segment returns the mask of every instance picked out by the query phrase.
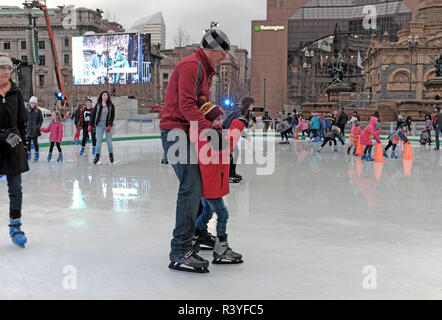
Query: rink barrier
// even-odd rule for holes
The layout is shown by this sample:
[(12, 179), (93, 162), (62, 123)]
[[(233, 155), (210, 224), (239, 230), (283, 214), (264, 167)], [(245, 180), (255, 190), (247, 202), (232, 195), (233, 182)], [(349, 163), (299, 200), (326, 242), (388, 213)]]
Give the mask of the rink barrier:
[[(127, 141), (148, 140), (152, 140), (161, 139), (161, 135), (153, 135), (151, 136), (140, 136), (120, 137), (116, 137), (111, 140), (114, 142)], [(280, 137), (280, 136), (279, 132), (274, 134), (250, 134), (250, 136), (255, 137)], [(66, 140), (68, 141), (63, 141), (61, 144), (62, 146), (73, 145), (73, 140)], [(41, 142), (43, 143), (39, 143), (40, 148), (45, 148), (50, 146), (50, 142)], [(410, 138), (409, 141), (414, 142), (420, 143), (420, 139), (418, 138)], [(388, 137), (380, 137), (380, 140), (387, 141), (388, 141)], [(106, 142), (106, 139), (104, 138), (102, 143)], [(346, 136), (346, 139), (348, 139), (348, 136)]]

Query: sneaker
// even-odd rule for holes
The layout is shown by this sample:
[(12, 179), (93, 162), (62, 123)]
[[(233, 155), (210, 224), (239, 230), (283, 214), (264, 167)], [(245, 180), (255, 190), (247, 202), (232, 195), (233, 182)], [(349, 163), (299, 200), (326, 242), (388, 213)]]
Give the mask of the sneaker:
[(167, 159), (162, 159), (161, 164), (166, 165), (170, 164), (169, 163)]

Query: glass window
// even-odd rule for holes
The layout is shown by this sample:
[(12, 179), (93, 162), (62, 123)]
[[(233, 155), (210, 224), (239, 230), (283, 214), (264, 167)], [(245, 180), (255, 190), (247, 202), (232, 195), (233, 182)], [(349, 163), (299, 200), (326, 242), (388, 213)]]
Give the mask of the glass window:
[(43, 40), (38, 42), (39, 44), (39, 49), (45, 49), (45, 41)]
[(45, 83), (45, 76), (43, 75), (39, 75), (39, 85), (40, 87), (44, 87)]
[(39, 64), (40, 66), (44, 66), (46, 65), (45, 60), (45, 55), (40, 55), (39, 58), (40, 62), (39, 60)]
[(64, 54), (64, 64), (69, 64), (70, 62), (70, 58), (69, 54)]
[(22, 50), (26, 50), (27, 46), (26, 45), (26, 41), (21, 41), (21, 48)]
[(4, 50), (10, 50), (11, 48), (11, 46), (10, 41), (5, 41), (3, 45)]
[(69, 47), (70, 46), (70, 42), (69, 38), (66, 38), (65, 41), (65, 47)]

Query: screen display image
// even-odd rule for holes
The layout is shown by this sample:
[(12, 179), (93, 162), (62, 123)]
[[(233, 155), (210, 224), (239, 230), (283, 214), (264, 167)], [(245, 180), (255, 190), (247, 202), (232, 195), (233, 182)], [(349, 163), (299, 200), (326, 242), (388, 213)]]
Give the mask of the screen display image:
[(73, 37), (72, 41), (73, 49), (73, 81), (74, 85), (124, 84), (130, 84), (151, 83), (151, 77), (150, 36), (150, 34), (142, 34), (131, 33), (127, 34), (114, 34)]

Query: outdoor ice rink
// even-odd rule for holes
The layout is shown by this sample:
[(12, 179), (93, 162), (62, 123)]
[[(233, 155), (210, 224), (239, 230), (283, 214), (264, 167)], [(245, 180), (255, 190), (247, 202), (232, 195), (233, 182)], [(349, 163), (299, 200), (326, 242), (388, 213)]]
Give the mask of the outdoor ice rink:
[[(171, 166), (161, 166), (162, 147), (159, 139), (154, 140), (114, 142), (116, 162), (113, 166), (94, 167), (90, 147), (80, 159), (77, 146), (63, 146), (65, 162), (46, 162), (47, 148), (42, 148), (40, 162), (31, 164), (31, 171), (23, 175), (24, 202), (23, 213), (23, 229), (29, 239), (25, 250), (13, 245), (8, 235), (8, 201), (6, 181), (0, 181), (0, 280), (0, 299), (314, 299), (442, 299), (442, 221), (440, 191), (442, 176), (442, 153), (413, 148), (415, 160), (411, 169), (400, 160), (389, 160), (380, 166), (347, 156), (341, 146), (337, 155), (327, 148), (319, 155), (314, 151), (312, 143), (304, 141), (283, 145), (276, 144), (276, 168), (272, 175), (256, 176), (257, 165), (240, 165), (237, 170), (246, 180), (238, 185), (231, 185), (231, 193), (225, 198), (230, 216), (228, 227), (229, 241), (232, 248), (244, 256), (245, 263), (239, 266), (210, 265), (210, 274), (193, 274), (168, 270), (170, 242), (175, 219), (175, 207), (178, 182)], [(67, 278), (76, 275), (76, 289), (69, 289)], [(212, 257), (210, 250), (201, 255), (211, 261)], [(103, 153), (107, 162), (107, 146), (103, 144)], [(209, 228), (214, 233), (215, 220)]]

